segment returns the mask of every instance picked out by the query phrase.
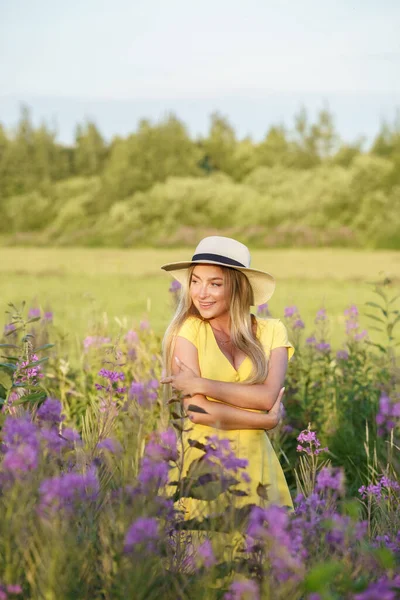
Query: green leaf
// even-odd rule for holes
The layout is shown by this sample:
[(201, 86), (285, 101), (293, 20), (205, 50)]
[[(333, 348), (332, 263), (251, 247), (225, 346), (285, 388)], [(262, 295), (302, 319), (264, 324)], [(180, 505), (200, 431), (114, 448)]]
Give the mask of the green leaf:
[(1, 367), (15, 371), (17, 366), (12, 363), (0, 363), (0, 367)]
[(37, 348), (35, 348), (35, 352), (52, 348), (56, 345), (54, 344), (46, 344)]
[(374, 302), (369, 301), (365, 303), (366, 305), (374, 307), (382, 310), (382, 307), (378, 304)]
[(12, 378), (7, 372), (3, 371), (0, 370), (0, 385), (2, 385), (5, 390), (9, 390), (12, 386), (13, 383)]
[(343, 570), (343, 565), (337, 561), (330, 561), (316, 566), (307, 574), (304, 582), (306, 592), (322, 592), (328, 587)]
[(385, 320), (381, 318), (371, 314), (367, 313), (365, 316), (369, 318), (373, 319), (382, 323), (385, 324), (386, 322)]
[(20, 400), (13, 402), (13, 406), (23, 404), (27, 402), (35, 402), (40, 400), (44, 400), (46, 397), (46, 393), (43, 391), (32, 394), (28, 394), (21, 397)]
[(19, 346), (12, 344), (0, 344), (0, 348), (12, 348), (19, 349)]
[(380, 548), (374, 549), (373, 553), (376, 558), (383, 568), (388, 570), (395, 568), (395, 563), (396, 563), (394, 555), (388, 548), (382, 547)]
[(39, 321), (42, 318), (40, 317), (34, 317), (30, 319), (26, 322), (28, 324)]

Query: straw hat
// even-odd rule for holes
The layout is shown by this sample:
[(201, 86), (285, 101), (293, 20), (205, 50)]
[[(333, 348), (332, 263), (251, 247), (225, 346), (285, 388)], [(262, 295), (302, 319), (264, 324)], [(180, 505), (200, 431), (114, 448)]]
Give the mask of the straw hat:
[(243, 272), (247, 277), (251, 285), (253, 292), (255, 305), (260, 305), (268, 301), (271, 297), (275, 288), (275, 280), (269, 273), (250, 268), (251, 257), (248, 248), (243, 244), (234, 239), (218, 236), (209, 236), (200, 241), (191, 260), (187, 261), (165, 264), (161, 268), (169, 273), (184, 286), (187, 282), (187, 273), (190, 266), (198, 264), (209, 264), (233, 268)]

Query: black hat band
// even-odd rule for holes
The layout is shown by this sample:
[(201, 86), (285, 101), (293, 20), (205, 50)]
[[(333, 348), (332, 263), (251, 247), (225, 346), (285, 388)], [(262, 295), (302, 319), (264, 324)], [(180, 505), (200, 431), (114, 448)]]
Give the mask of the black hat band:
[(192, 257), (192, 261), (197, 261), (210, 260), (215, 262), (219, 262), (227, 265), (240, 267), (247, 268), (245, 265), (231, 258), (210, 253), (199, 253), (201, 254), (196, 254)]

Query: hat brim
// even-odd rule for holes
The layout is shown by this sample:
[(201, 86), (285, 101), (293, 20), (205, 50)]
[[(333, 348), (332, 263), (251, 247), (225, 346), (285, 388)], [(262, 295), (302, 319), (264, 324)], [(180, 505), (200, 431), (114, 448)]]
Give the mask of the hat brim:
[[(254, 305), (258, 306), (267, 302), (272, 296), (275, 290), (275, 280), (273, 276), (266, 272), (245, 267), (233, 267), (229, 266), (229, 268), (233, 268), (242, 272), (247, 276), (253, 291), (254, 299)], [(227, 268), (226, 264), (215, 261), (208, 260), (206, 261), (188, 261), (164, 264), (161, 268), (169, 273), (184, 287), (187, 283), (187, 272), (190, 267), (199, 264), (211, 264)]]

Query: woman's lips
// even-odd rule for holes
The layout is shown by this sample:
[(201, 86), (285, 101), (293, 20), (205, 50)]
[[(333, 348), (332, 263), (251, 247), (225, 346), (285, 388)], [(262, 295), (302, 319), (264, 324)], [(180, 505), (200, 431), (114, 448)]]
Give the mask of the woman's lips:
[(210, 307), (214, 305), (214, 302), (210, 302), (212, 303), (199, 303), (200, 307), (204, 309), (210, 308)]

